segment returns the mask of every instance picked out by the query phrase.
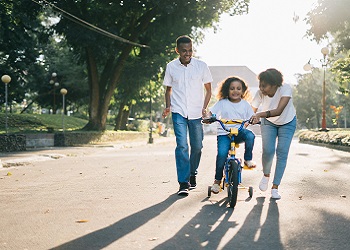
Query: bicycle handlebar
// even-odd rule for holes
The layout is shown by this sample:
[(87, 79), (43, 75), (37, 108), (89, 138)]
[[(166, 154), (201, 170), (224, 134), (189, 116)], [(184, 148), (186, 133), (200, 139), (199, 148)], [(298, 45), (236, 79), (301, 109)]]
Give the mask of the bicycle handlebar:
[[(238, 129), (238, 131), (241, 131), (244, 126), (244, 124), (248, 122), (250, 124), (252, 124), (250, 120), (251, 119), (246, 120), (236, 119), (229, 120), (223, 119), (217, 119), (215, 114), (211, 114), (213, 115), (209, 118), (203, 119), (201, 122), (204, 124), (210, 124), (215, 122), (219, 122), (219, 123), (224, 130), (228, 132), (230, 132), (230, 129), (226, 128), (225, 124), (239, 124), (240, 126)], [(261, 124), (261, 122), (260, 122), (256, 124)]]
[(240, 124), (240, 126), (238, 129), (238, 131), (241, 131), (244, 126), (245, 123), (247, 122), (251, 124), (250, 121), (251, 120), (232, 119), (232, 120), (221, 119), (217, 119), (215, 114), (214, 114), (209, 118), (203, 119), (202, 122), (204, 124), (210, 124), (215, 122), (219, 122), (219, 123), (224, 130), (228, 132), (230, 132), (230, 129), (226, 128), (225, 124)]

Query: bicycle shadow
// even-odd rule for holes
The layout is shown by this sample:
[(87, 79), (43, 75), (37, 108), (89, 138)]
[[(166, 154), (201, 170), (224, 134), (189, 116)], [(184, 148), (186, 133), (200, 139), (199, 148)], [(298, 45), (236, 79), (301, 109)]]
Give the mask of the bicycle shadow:
[[(167, 249), (268, 249), (272, 246), (276, 249), (284, 249), (280, 239), (279, 226), (279, 214), (276, 201), (270, 200), (267, 217), (262, 227), (260, 223), (265, 197), (256, 197), (257, 203), (249, 213), (242, 226), (238, 232), (234, 236), (225, 246), (219, 248), (220, 243), (228, 231), (239, 225), (234, 221), (228, 221), (235, 210), (229, 209), (225, 198), (219, 202), (219, 206), (205, 205), (198, 214), (170, 239), (154, 248), (154, 250)], [(258, 241), (254, 239), (259, 232), (260, 234)]]
[(269, 205), (266, 218), (263, 224), (261, 226), (260, 224), (263, 206), (265, 201), (265, 197), (256, 197), (257, 203), (251, 211), (246, 218), (244, 223), (241, 228), (233, 238), (227, 243), (223, 249), (270, 249), (272, 245), (274, 249), (284, 249), (283, 245), (281, 241), (279, 225), (279, 211), (277, 201), (271, 198)]
[(74, 250), (79, 249), (84, 249), (95, 250), (104, 248), (116, 241), (122, 237), (135, 230), (145, 224), (152, 219), (156, 217), (178, 200), (178, 194), (171, 194), (166, 200), (148, 208), (124, 218), (107, 227), (98, 230), (90, 233), (83, 236), (50, 249), (54, 250), (63, 249), (70, 249)]
[(224, 198), (218, 201), (218, 205), (204, 205), (201, 210), (170, 239), (153, 248), (154, 250), (163, 249), (216, 249), (220, 242), (224, 232), (238, 225), (234, 222), (229, 221), (234, 209), (228, 209), (227, 204), (227, 198)]

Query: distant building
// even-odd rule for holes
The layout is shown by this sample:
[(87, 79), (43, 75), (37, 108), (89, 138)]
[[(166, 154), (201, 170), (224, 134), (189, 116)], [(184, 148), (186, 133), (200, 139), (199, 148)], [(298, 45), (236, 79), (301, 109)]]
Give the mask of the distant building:
[(256, 92), (259, 88), (259, 83), (256, 74), (246, 66), (209, 66), (213, 79), (212, 88), (214, 94), (216, 94), (216, 92), (217, 84), (223, 80), (230, 76), (237, 76), (241, 78), (248, 84), (252, 97), (253, 97)]

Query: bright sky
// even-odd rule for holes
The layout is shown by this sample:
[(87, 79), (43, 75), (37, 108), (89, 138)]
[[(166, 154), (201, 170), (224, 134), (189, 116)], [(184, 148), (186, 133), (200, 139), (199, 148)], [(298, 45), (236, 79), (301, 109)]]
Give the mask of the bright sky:
[[(303, 67), (311, 58), (311, 63), (317, 67), (317, 62), (322, 59), (321, 48), (327, 45), (327, 41), (319, 44), (305, 37), (308, 26), (304, 20), (308, 11), (310, 11), (317, 0), (251, 0), (249, 7), (249, 14), (241, 16), (234, 16), (224, 15), (221, 19), (218, 32), (214, 34), (213, 30), (208, 30), (203, 43), (195, 46), (196, 56), (203, 60), (210, 66), (246, 66), (251, 69), (254, 73), (258, 74), (268, 68), (275, 68), (281, 71), (287, 83), (296, 84), (296, 79), (293, 74), (300, 73), (305, 73)], [(292, 21), (295, 15), (300, 16), (297, 22)]]

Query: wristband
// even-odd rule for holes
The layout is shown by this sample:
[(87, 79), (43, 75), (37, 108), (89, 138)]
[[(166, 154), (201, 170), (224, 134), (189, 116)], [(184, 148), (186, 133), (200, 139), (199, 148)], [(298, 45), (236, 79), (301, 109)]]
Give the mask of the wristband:
[(268, 111), (270, 110), (266, 111), (266, 118), (269, 118), (271, 115), (270, 111)]

